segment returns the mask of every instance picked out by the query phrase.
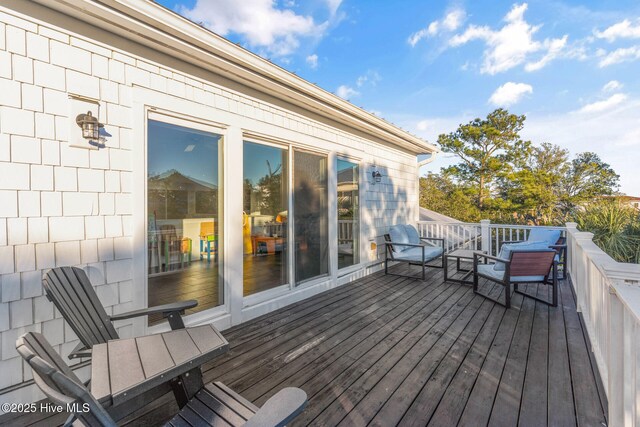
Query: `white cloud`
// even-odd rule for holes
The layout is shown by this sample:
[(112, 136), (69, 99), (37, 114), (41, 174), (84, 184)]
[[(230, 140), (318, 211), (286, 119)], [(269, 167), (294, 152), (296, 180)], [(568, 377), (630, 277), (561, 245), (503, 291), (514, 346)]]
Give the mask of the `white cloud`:
[(353, 88), (346, 85), (342, 85), (338, 87), (336, 91), (336, 95), (346, 100), (348, 100), (354, 97), (359, 95), (359, 92), (354, 89)]
[(606, 52), (600, 49), (597, 53), (601, 58), (598, 64), (600, 68), (624, 62), (628, 62), (640, 59), (640, 45), (638, 46), (634, 46), (627, 48), (620, 48), (610, 52)]
[(327, 5), (332, 16), (335, 15), (340, 6), (342, 2), (342, 0), (326, 0)]
[(528, 114), (521, 136), (536, 143), (547, 141), (569, 149), (574, 154), (581, 152), (590, 151), (598, 153), (604, 162), (609, 163), (620, 176), (621, 191), (635, 195), (640, 195), (640, 182), (637, 178), (637, 163), (635, 159), (640, 158), (640, 123), (637, 119), (640, 115), (640, 99), (627, 99), (627, 101), (605, 111), (595, 112), (591, 114), (561, 113), (556, 113), (543, 116)]
[(518, 102), (527, 94), (533, 93), (533, 88), (530, 84), (520, 83), (508, 82), (496, 89), (496, 91), (491, 96), (489, 100), (490, 103), (497, 106), (503, 106), (507, 107)]
[(306, 62), (312, 69), (316, 69), (318, 65), (318, 58), (317, 54), (313, 54), (306, 57)]
[(410, 35), (407, 41), (413, 47), (423, 38), (436, 36), (438, 33), (445, 32), (451, 32), (457, 30), (465, 19), (467, 15), (463, 9), (456, 9), (446, 14), (441, 20), (433, 21), (426, 27)]
[(554, 59), (559, 56), (565, 47), (567, 43), (568, 36), (566, 35), (559, 39), (547, 39), (543, 44), (547, 52), (541, 59), (535, 62), (530, 62), (525, 65), (525, 70), (530, 72), (539, 70), (545, 66)]
[[(178, 11), (195, 22), (202, 22), (206, 27), (223, 36), (232, 33), (236, 33), (244, 37), (249, 45), (265, 49), (270, 54), (276, 56), (285, 56), (290, 54), (299, 47), (301, 38), (318, 38), (323, 36), (330, 22), (316, 23), (312, 16), (299, 15), (290, 9), (278, 9), (272, 0), (197, 0), (193, 8), (182, 6)], [(330, 9), (339, 7), (340, 2), (336, 0), (327, 2)]]
[(433, 124), (431, 120), (425, 119), (423, 120), (421, 120), (416, 123), (416, 129), (420, 131), (425, 131), (429, 129)]
[(597, 38), (604, 39), (608, 41), (608, 42), (612, 42), (620, 38), (632, 38), (630, 39), (640, 38), (640, 19), (637, 20), (637, 25), (634, 26), (628, 19), (622, 21), (611, 26), (607, 28), (602, 32), (596, 31), (594, 33)]
[(368, 70), (364, 75), (359, 76), (356, 80), (356, 86), (361, 87), (367, 84), (372, 86), (376, 86), (381, 79), (380, 74), (376, 71), (372, 70)]
[(603, 86), (602, 91), (605, 92), (612, 92), (623, 88), (623, 84), (616, 80), (611, 80)]
[(627, 99), (627, 95), (621, 93), (617, 93), (612, 95), (608, 98), (604, 100), (595, 102), (588, 104), (584, 105), (577, 113), (598, 113), (606, 111), (611, 109), (617, 106), (623, 102)]
[(461, 34), (453, 36), (449, 41), (450, 47), (457, 47), (474, 40), (481, 40), (485, 42), (486, 47), (483, 54), (483, 64), (480, 72), (493, 75), (497, 73), (506, 71), (527, 61), (530, 55), (540, 52), (544, 53), (542, 58), (534, 62), (529, 62), (525, 68), (528, 72), (538, 70), (560, 55), (567, 42), (567, 36), (557, 39), (546, 39), (542, 42), (534, 40), (534, 36), (541, 26), (533, 26), (525, 21), (524, 14), (527, 9), (528, 5), (524, 3), (520, 5), (514, 5), (504, 18), (505, 25), (498, 30), (492, 30), (491, 27), (471, 25)]

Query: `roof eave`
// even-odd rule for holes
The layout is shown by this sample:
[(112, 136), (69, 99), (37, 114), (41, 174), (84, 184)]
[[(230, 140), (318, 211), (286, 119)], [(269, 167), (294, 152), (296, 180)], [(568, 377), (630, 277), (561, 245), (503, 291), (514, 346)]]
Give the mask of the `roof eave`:
[(336, 96), (194, 23), (162, 6), (150, 1), (130, 0), (33, 0), (48, 7), (172, 56), (209, 70), (232, 80), (279, 98), (386, 141), (414, 154), (426, 154), (438, 151), (437, 147)]

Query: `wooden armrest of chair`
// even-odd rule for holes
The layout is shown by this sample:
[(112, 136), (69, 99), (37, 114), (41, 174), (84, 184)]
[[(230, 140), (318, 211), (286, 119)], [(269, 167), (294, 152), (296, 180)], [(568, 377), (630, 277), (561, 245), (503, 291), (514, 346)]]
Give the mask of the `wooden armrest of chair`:
[(187, 300), (179, 302), (141, 309), (110, 316), (110, 320), (120, 320), (161, 313), (165, 315), (176, 313), (184, 314), (185, 309), (196, 307), (198, 304), (197, 300)]
[(298, 388), (288, 387), (281, 390), (268, 400), (264, 404), (244, 425), (244, 427), (277, 427), (284, 426), (296, 417), (307, 405), (307, 396), (305, 392)]

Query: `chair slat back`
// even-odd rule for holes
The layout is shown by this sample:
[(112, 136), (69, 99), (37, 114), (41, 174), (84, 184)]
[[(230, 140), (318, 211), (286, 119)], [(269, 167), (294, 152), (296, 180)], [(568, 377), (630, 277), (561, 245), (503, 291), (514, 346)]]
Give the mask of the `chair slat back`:
[(551, 270), (556, 252), (552, 249), (541, 251), (511, 251), (511, 258), (510, 273), (511, 277), (522, 276), (547, 276)]
[[(76, 376), (70, 368), (64, 361), (60, 355), (55, 351), (41, 333), (28, 333), (17, 339), (16, 348), (22, 346), (30, 353), (24, 353), (28, 356), (31, 354), (36, 355), (42, 359), (54, 368), (60, 371), (70, 379), (80, 384), (82, 384), (81, 380)], [(53, 386), (56, 390), (60, 391), (57, 387)], [(28, 357), (23, 356), (28, 362)]]
[(64, 406), (65, 410), (72, 410), (78, 419), (86, 426), (116, 427), (115, 423), (106, 411), (97, 401), (42, 335), (33, 331), (20, 337), (16, 343), (16, 349), (32, 368), (34, 381), (47, 397), (56, 404)]
[(97, 344), (104, 343), (109, 340), (118, 338), (118, 334), (100, 301), (84, 270), (76, 267), (57, 267), (45, 272), (43, 279), (43, 285), (48, 298), (52, 301), (84, 345), (90, 348)]

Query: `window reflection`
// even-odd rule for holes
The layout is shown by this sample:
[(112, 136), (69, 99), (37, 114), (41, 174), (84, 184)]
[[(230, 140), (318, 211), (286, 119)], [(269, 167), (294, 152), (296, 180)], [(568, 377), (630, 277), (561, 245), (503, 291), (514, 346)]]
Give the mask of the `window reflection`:
[(243, 239), (244, 243), (244, 292), (245, 296), (276, 287), (287, 283), (287, 230), (288, 208), (288, 176), (287, 172), (288, 150), (244, 141)]
[(359, 180), (358, 165), (349, 161), (338, 159), (337, 164), (337, 198), (338, 210), (337, 214), (338, 222), (338, 269), (357, 264), (359, 260)]
[[(221, 135), (155, 120), (148, 120), (147, 172), (148, 254), (148, 301), (150, 306), (164, 304), (187, 299), (197, 299), (199, 304), (192, 312), (214, 307), (223, 303), (222, 281), (218, 278), (220, 261), (218, 254), (221, 235), (222, 202), (221, 173)], [(161, 315), (150, 319), (151, 324), (162, 321)]]
[(327, 157), (302, 151), (294, 151), (294, 173), (293, 177), (294, 187), (293, 197), (294, 203), (295, 259), (295, 278), (297, 283), (319, 276), (328, 274), (328, 231), (327, 188)]

